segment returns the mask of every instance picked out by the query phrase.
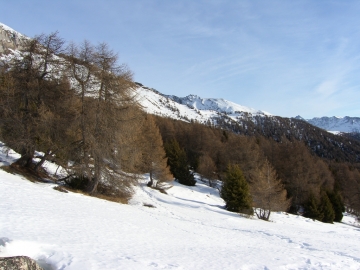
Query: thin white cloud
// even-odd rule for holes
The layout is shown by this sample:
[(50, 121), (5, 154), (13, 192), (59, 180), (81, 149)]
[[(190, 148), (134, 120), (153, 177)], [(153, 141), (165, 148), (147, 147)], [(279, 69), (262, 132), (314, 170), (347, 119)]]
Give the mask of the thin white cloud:
[(338, 91), (338, 82), (335, 80), (328, 80), (323, 82), (316, 88), (316, 92), (322, 96), (323, 97), (327, 97)]

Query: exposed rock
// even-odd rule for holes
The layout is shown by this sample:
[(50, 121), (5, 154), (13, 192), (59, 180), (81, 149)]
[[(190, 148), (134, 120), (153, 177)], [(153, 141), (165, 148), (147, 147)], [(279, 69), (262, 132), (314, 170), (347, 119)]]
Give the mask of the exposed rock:
[(0, 258), (0, 270), (43, 270), (36, 262), (36, 261), (26, 256), (17, 256), (13, 257), (4, 257)]
[(21, 49), (24, 43), (27, 38), (19, 33), (8, 27), (7, 26), (0, 23), (0, 53), (5, 51), (7, 49)]

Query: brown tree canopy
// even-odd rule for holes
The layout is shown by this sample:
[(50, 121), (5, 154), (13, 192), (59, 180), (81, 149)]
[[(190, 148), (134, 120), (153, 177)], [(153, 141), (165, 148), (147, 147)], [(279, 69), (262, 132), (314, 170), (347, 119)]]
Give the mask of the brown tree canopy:
[(251, 194), (256, 215), (261, 219), (268, 220), (272, 211), (286, 211), (289, 209), (291, 202), (287, 197), (287, 193), (281, 181), (278, 177), (275, 170), (267, 160), (258, 165), (254, 171), (250, 180)]
[(161, 183), (168, 182), (174, 179), (171, 173), (167, 164), (167, 160), (166, 155), (164, 150), (162, 138), (153, 118), (151, 115), (147, 115), (144, 121), (141, 133), (143, 137), (141, 149), (142, 153), (142, 168), (144, 172), (149, 173), (150, 179), (149, 186), (153, 186), (157, 187), (161, 186)]

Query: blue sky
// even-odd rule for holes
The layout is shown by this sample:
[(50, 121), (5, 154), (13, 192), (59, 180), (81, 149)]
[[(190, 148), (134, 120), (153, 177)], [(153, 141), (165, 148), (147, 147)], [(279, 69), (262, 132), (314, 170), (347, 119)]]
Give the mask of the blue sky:
[(86, 39), (93, 43), (106, 42), (119, 56), (119, 62), (127, 64), (134, 74), (134, 79), (163, 93), (183, 96), (194, 94), (204, 97), (223, 98), (245, 106), (267, 111), (273, 114), (288, 117), (299, 115), (308, 118), (319, 116), (360, 116), (360, 1), (306, 0), (302, 1), (276, 0), (240, 0), (82, 0), (1, 0), (0, 21), (5, 24), (30, 37), (38, 34), (58, 31), (65, 40), (79, 43)]

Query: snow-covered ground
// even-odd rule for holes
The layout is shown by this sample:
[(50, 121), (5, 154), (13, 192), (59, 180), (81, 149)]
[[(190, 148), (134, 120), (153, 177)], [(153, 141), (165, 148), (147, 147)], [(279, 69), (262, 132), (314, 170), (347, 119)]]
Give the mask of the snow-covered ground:
[[(54, 190), (54, 184), (34, 183), (0, 169), (0, 256), (26, 255), (35, 259), (46, 269), (215, 269), (360, 269), (360, 227), (348, 225), (355, 222), (354, 218), (347, 216), (343, 219), (348, 223), (325, 224), (298, 216), (281, 213), (272, 213), (270, 222), (246, 218), (223, 210), (224, 203), (216, 189), (210, 188), (200, 181), (195, 187), (186, 187), (174, 182), (167, 195), (149, 188), (145, 185), (146, 179), (141, 183), (129, 205), (124, 205), (74, 193), (64, 193)], [(0, 157), (2, 164), (7, 165), (13, 157), (11, 152), (7, 158), (3, 153)], [(149, 208), (143, 204), (155, 206)]]

